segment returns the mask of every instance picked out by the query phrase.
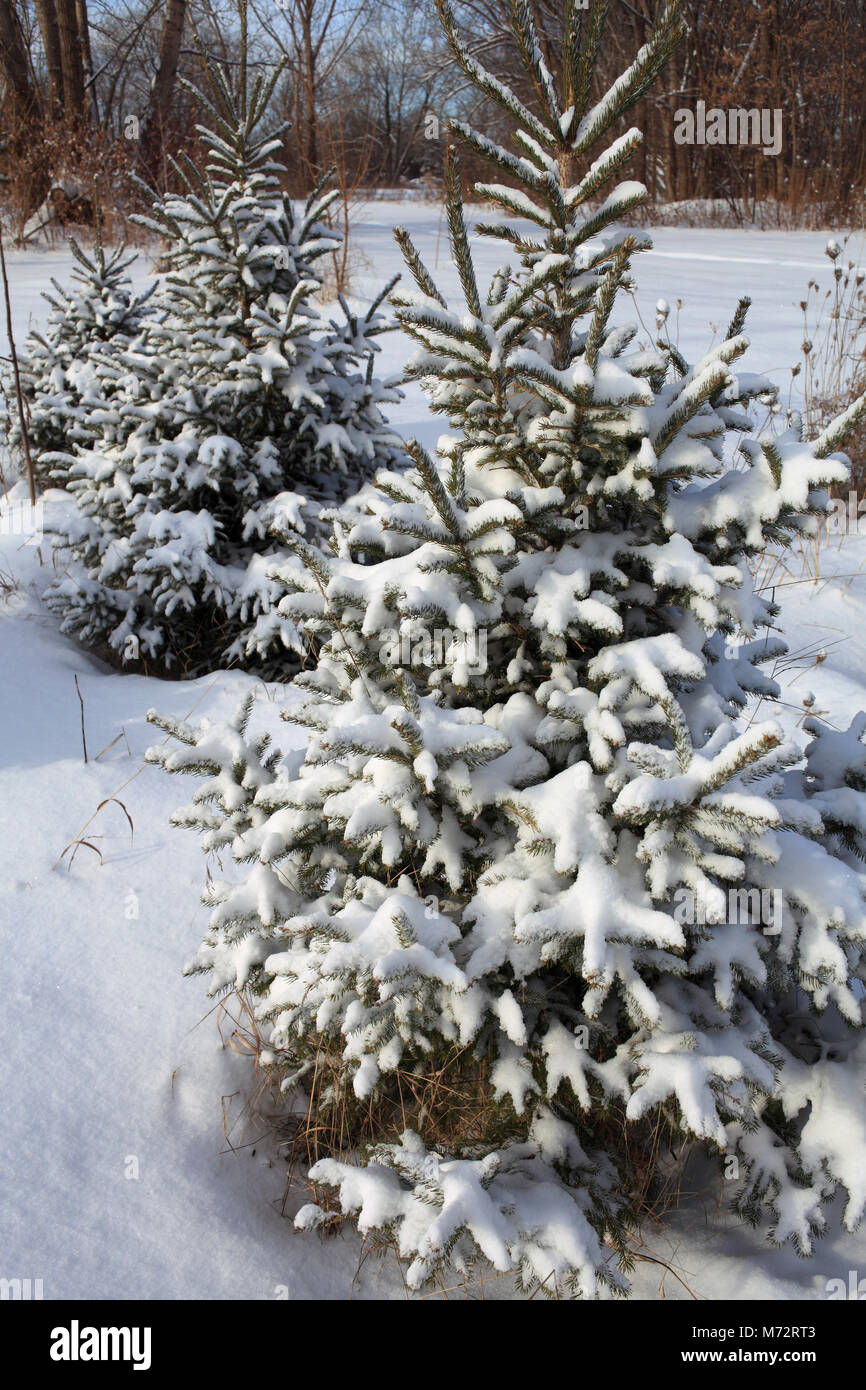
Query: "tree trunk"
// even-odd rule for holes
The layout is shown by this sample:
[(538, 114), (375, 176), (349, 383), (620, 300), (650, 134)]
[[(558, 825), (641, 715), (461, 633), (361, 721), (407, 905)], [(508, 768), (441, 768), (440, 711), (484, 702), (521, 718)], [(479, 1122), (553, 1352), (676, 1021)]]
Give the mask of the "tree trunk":
[(84, 99), (86, 108), (94, 122), (98, 122), (98, 110), (95, 85), (91, 84), (94, 72), (93, 65), (87, 8), (87, 0), (76, 0), (76, 15), (85, 84), (85, 95)]
[(24, 39), (13, 0), (0, 0), (0, 99), (5, 109), (7, 138), (3, 155), (3, 165), (5, 173), (20, 177), (21, 210), (25, 219), (40, 205), (48, 189), (49, 179), (42, 154), (41, 128), (43, 113), (39, 92), (31, 79)]
[(56, 0), (63, 85), (64, 106), (67, 116), (73, 119), (82, 117), (84, 113), (85, 99), (83, 56), (76, 9), (76, 0)]
[(305, 33), (305, 53), (304, 74), (305, 96), (305, 155), (310, 178), (314, 184), (318, 175), (319, 162), (318, 125), (316, 105), (317, 101), (316, 72), (316, 63), (309, 32)]
[(160, 42), (158, 63), (142, 134), (141, 152), (143, 164), (153, 178), (157, 178), (162, 151), (165, 128), (170, 112), (176, 80), (180, 49), (184, 30), (187, 0), (166, 0), (166, 5)]
[(4, 95), (14, 122), (26, 118), (38, 105), (38, 97), (30, 78), (27, 56), (18, 16), (11, 0), (0, 0), (0, 69), (6, 90)]
[(48, 72), (51, 108), (56, 115), (62, 107), (63, 91), (63, 82), (58, 21), (54, 0), (34, 0), (36, 13), (43, 44)]

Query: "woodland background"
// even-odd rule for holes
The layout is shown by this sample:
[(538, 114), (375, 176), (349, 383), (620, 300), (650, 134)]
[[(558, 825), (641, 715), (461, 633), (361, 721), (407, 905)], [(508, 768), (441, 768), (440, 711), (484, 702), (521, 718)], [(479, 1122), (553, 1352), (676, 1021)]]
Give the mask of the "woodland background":
[[(652, 197), (651, 219), (786, 227), (862, 222), (866, 168), (866, 0), (687, 0), (685, 10), (691, 33), (654, 89), (627, 118), (647, 135), (632, 175), (646, 183)], [(133, 171), (160, 190), (171, 180), (168, 157), (184, 151), (196, 159), (196, 102), (181, 80), (202, 81), (203, 51), (230, 65), (240, 62), (238, 6), (231, 0), (0, 0), (0, 204), (12, 233), (22, 245), (44, 228), (92, 221), (96, 209), (124, 226), (140, 195), (127, 175)], [(502, 113), (482, 109), (446, 52), (433, 8), (413, 0), (250, 0), (249, 64), (270, 66), (282, 56), (287, 62), (271, 118), (292, 121), (283, 152), (292, 195), (305, 196), (328, 169), (334, 169), (346, 203), (363, 192), (409, 187), (436, 196), (446, 119), (457, 113), (499, 138)], [(783, 147), (775, 159), (754, 148), (678, 145), (673, 113), (700, 100), (713, 107), (781, 110)], [(601, 91), (647, 37), (661, 0), (611, 0), (612, 20), (594, 78)], [(484, 62), (520, 88), (520, 75), (509, 71), (507, 0), (460, 0), (458, 16)], [(550, 67), (557, 68), (562, 5), (555, 0), (534, 0)], [(476, 172), (465, 159), (463, 175), (470, 183)]]

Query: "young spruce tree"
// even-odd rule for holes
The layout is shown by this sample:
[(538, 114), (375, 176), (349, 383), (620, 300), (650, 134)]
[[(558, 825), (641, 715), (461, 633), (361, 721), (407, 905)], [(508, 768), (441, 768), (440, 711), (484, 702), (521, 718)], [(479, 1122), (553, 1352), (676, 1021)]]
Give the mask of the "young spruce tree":
[[(104, 404), (105, 382), (99, 375), (96, 356), (109, 350), (114, 354), (128, 349), (146, 321), (155, 284), (140, 294), (135, 294), (127, 272), (135, 258), (121, 246), (106, 254), (99, 227), (92, 256), (87, 254), (73, 238), (69, 242), (75, 262), (71, 285), (66, 289), (52, 279), (54, 294), (43, 294), (51, 309), (44, 329), (30, 334), (20, 370), (28, 421), (28, 435), (36, 476), (44, 485), (64, 481), (54, 454), (68, 455), (75, 446), (88, 447), (98, 435), (98, 425), (92, 414)], [(20, 423), (12, 423), (10, 442), (15, 446), (21, 443)]]
[(62, 617), (61, 627), (108, 656), (168, 673), (193, 675), (235, 660), (262, 671), (291, 647), (303, 649), (296, 626), (276, 613), (265, 570), (276, 553), (266, 540), (273, 523), (300, 533), (315, 527), (322, 501), (348, 496), (375, 468), (401, 459), (403, 450), (378, 408), (399, 394), (373, 376), (375, 336), (385, 326), (376, 301), (363, 318), (351, 313), (344, 300), (345, 322), (324, 321), (310, 302), (323, 283), (315, 265), (338, 241), (322, 219), (335, 194), (317, 188), (298, 217), (280, 187), (274, 158), (284, 129), (267, 130), (267, 111), (281, 68), (234, 94), (226, 73), (211, 67), (213, 102), (198, 93), (214, 129), (199, 128), (209, 158), (203, 173), (186, 157), (171, 165), (182, 191), (155, 198), (152, 214), (136, 220), (167, 243), (167, 266), (144, 334), (125, 351), (97, 354), (102, 400), (88, 402), (88, 420), (97, 437), (54, 458), (76, 503), (54, 537), (72, 563), (47, 592), (47, 601)]
[(309, 1098), (307, 1140), (318, 1203), (300, 1210), (301, 1229), (353, 1215), (361, 1231), (397, 1244), (417, 1288), (448, 1262), (465, 1272), (477, 1258), (560, 1295), (623, 1291), (636, 1150), (652, 1155), (659, 1129), (737, 1159), (736, 1207), (806, 1253), (837, 1187), (846, 1191), (845, 1223), (857, 1224), (866, 1204), (863, 989), (866, 928), (864, 715), (842, 736), (815, 727), (807, 761), (772, 718), (739, 719), (752, 697), (771, 702), (779, 690), (762, 665), (781, 651), (771, 602), (752, 587), (750, 557), (813, 527), (846, 463), (834, 450), (866, 400), (809, 443), (797, 426), (755, 440), (750, 405), (774, 398), (767, 379), (738, 371), (747, 301), (740, 301), (725, 339), (693, 366), (666, 342), (641, 350), (613, 314), (647, 238), (618, 226), (646, 195), (638, 184), (612, 182), (642, 139), (633, 128), (602, 147), (603, 136), (655, 79), (682, 31), (676, 3), (667, 8), (627, 72), (595, 103), (590, 88), (608, 4), (565, 2), (561, 86), (546, 71), (528, 3), (513, 3), (514, 41), (538, 106), (533, 112), (467, 53), (447, 0), (436, 0), (453, 53), (469, 79), (515, 124), (513, 153), (458, 122), (452, 132), (497, 171), (477, 192), (507, 215), (477, 229), (517, 257), (481, 292), (462, 210), (456, 154), (447, 155), (447, 212), (463, 301), (448, 304), (404, 231), (396, 233), (417, 288), (396, 298), (401, 323), (420, 345), (410, 367), (450, 426), (435, 458), (411, 442), (412, 472), (382, 474), (366, 515), (336, 515), (330, 557), (285, 536), (300, 559), (272, 571), (285, 590), (280, 611), (316, 637), (319, 665), (297, 678), (283, 717), (305, 729), (305, 746), (283, 757), (247, 730), (251, 701), (229, 728), (194, 728), (152, 715), (175, 738), (149, 755), (168, 769), (207, 777), (177, 822), (202, 829), (206, 851), (231, 851), (244, 873), (209, 886), (212, 924), (191, 969), (210, 973), (213, 990), (250, 990), (265, 1039), (264, 1061)]

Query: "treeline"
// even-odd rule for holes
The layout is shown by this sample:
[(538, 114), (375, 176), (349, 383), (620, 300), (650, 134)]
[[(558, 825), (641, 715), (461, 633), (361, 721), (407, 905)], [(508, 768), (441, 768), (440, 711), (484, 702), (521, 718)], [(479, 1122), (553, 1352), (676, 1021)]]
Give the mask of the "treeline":
[[(626, 118), (644, 132), (645, 142), (633, 167), (656, 203), (680, 203), (686, 200), (718, 200), (743, 218), (766, 216), (771, 203), (783, 215), (860, 215), (866, 183), (866, 0), (686, 0), (683, 11), (691, 32), (675, 54), (663, 77)], [(778, 154), (764, 154), (763, 141), (752, 144), (690, 144), (677, 142), (677, 112), (695, 111), (702, 101), (705, 110), (748, 111), (775, 117), (780, 139)], [(611, 22), (599, 54), (594, 80), (599, 96), (647, 37), (662, 5), (655, 0), (611, 0)], [(478, 47), (495, 55), (488, 62), (507, 66), (507, 0), (468, 0), (459, 7), (466, 29), (479, 35)], [(545, 59), (553, 72), (558, 71), (562, 46), (562, 5), (559, 0), (536, 0), (535, 8), (545, 43)], [(518, 73), (507, 73), (508, 78), (520, 85)]]
[[(487, 108), (447, 52), (436, 16), (413, 0), (191, 0), (0, 0), (0, 195), (19, 232), (46, 219), (87, 220), (95, 198), (122, 217), (136, 198), (126, 174), (132, 168), (158, 189), (167, 186), (166, 156), (185, 149), (195, 159), (197, 104), (182, 79), (199, 82), (205, 53), (230, 66), (239, 62), (241, 27), (247, 26), (249, 63), (267, 66), (284, 57), (287, 67), (275, 99), (273, 121), (292, 120), (283, 155), (293, 193), (304, 194), (332, 167), (347, 199), (360, 188), (391, 188), (436, 180), (448, 116), (459, 115), (507, 137), (498, 108)], [(657, 204), (695, 203), (695, 215), (806, 220), (859, 214), (866, 178), (866, 0), (685, 0), (690, 34), (666, 72), (628, 117), (647, 137), (633, 169)], [(458, 0), (453, 8), (474, 53), (520, 89), (524, 79), (513, 67), (507, 0)], [(610, 20), (593, 79), (600, 94), (647, 37), (662, 0), (610, 0)], [(696, 110), (763, 113), (776, 124), (778, 152), (767, 154), (764, 142), (684, 142), (678, 113)], [(548, 66), (556, 74), (562, 50), (562, 0), (532, 0)]]

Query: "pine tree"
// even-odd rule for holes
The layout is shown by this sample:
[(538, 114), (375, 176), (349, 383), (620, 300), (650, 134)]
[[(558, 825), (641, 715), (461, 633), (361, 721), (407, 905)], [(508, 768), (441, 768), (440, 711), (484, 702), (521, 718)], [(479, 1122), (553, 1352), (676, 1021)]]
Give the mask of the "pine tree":
[[(296, 1218), (304, 1230), (352, 1215), (362, 1233), (396, 1244), (416, 1288), (449, 1263), (466, 1272), (479, 1258), (548, 1293), (623, 1292), (642, 1163), (661, 1163), (659, 1142), (699, 1144), (740, 1166), (733, 1202), (745, 1216), (807, 1253), (838, 1187), (847, 1191), (846, 1225), (856, 1226), (866, 1205), (863, 1000), (866, 879), (842, 841), (866, 827), (861, 720), (838, 751), (817, 728), (809, 761), (776, 719), (741, 720), (751, 701), (780, 695), (763, 666), (782, 651), (774, 604), (753, 585), (750, 559), (813, 528), (848, 469), (837, 445), (866, 400), (810, 442), (796, 421), (754, 438), (754, 407), (776, 401), (769, 379), (736, 370), (748, 302), (740, 301), (724, 340), (694, 365), (665, 340), (642, 348), (612, 314), (647, 238), (617, 225), (645, 196), (636, 183), (608, 186), (641, 141), (632, 129), (598, 152), (598, 141), (654, 80), (682, 32), (676, 4), (669, 5), (628, 71), (594, 104), (589, 92), (608, 5), (565, 3), (561, 89), (544, 66), (528, 3), (513, 3), (513, 36), (538, 104), (534, 113), (467, 53), (447, 0), (436, 1), (454, 55), (471, 81), (514, 118), (516, 153), (455, 122), (453, 133), (507, 179), (475, 190), (510, 215), (477, 228), (517, 255), (481, 294), (462, 206), (456, 152), (448, 153), (447, 214), (464, 302), (448, 304), (404, 231), (397, 234), (417, 289), (395, 296), (400, 320), (419, 345), (409, 369), (450, 424), (435, 458), (411, 441), (412, 471), (382, 473), (365, 515), (335, 513), (330, 555), (284, 536), (306, 567), (275, 565), (284, 613), (303, 620), (317, 647), (318, 665), (296, 677), (282, 717), (304, 729), (304, 747), (283, 755), (250, 729), (251, 700), (230, 728), (192, 727), (150, 714), (174, 738), (148, 755), (169, 770), (206, 778), (176, 823), (200, 829), (206, 852), (230, 851), (241, 872), (209, 883), (210, 929), (189, 970), (210, 973), (212, 991), (249, 990), (264, 1035), (263, 1061), (309, 1100), (307, 1143), (318, 1200)], [(832, 791), (845, 782), (844, 812)]]
[(236, 96), (225, 73), (212, 67), (213, 102), (198, 94), (214, 129), (198, 128), (209, 154), (203, 173), (187, 157), (172, 165), (180, 191), (154, 200), (152, 213), (138, 223), (167, 242), (168, 270), (143, 334), (127, 351), (96, 354), (101, 399), (88, 401), (88, 427), (96, 436), (57, 460), (76, 505), (54, 537), (71, 561), (69, 571), (47, 591), (47, 602), (60, 613), (62, 630), (116, 659), (175, 674), (193, 674), (237, 660), (262, 671), (288, 648), (304, 650), (296, 625), (276, 614), (265, 570), (271, 558), (266, 535), (272, 523), (314, 534), (322, 501), (348, 496), (375, 467), (398, 462), (403, 452), (379, 408), (400, 394), (372, 374), (377, 335), (386, 325), (378, 309), (388, 288), (362, 317), (342, 302), (344, 321), (322, 319), (311, 302), (323, 283), (315, 265), (337, 242), (323, 218), (335, 194), (318, 187), (299, 216), (278, 183), (281, 167), (273, 161), (284, 130), (267, 129), (267, 113), (280, 68)]
[[(51, 309), (44, 330), (30, 333), (20, 371), (28, 417), (28, 433), (36, 477), (43, 483), (63, 481), (63, 473), (53, 455), (67, 455), (74, 446), (87, 447), (99, 433), (90, 412), (101, 405), (104, 382), (97, 380), (96, 355), (109, 350), (114, 354), (127, 350), (144, 326), (155, 284), (137, 295), (126, 272), (135, 259), (122, 245), (106, 254), (99, 227), (92, 257), (72, 238), (69, 243), (76, 263), (68, 290), (52, 279), (54, 294), (43, 293)], [(20, 425), (17, 420), (11, 426), (10, 443), (21, 444)]]

